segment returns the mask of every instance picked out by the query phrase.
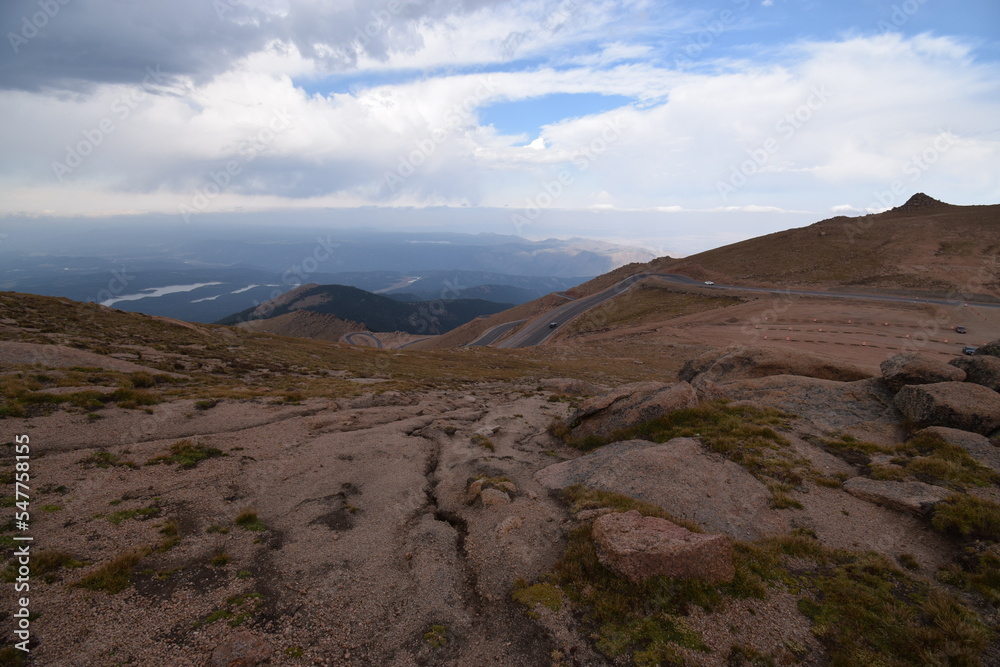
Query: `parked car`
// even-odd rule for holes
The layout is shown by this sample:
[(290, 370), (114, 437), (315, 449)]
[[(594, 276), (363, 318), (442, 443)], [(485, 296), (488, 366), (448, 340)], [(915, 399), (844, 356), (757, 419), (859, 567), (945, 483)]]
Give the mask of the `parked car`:
[(972, 346), (965, 346), (963, 349), (963, 353), (970, 356), (975, 354), (977, 350), (977, 348)]
[(710, 286), (716, 284), (712, 281), (705, 281), (704, 284)]
[(956, 333), (961, 334), (966, 334), (967, 330), (965, 326), (956, 326), (954, 330), (955, 330)]
[(552, 329), (557, 328), (558, 326), (558, 322), (552, 322), (549, 324), (549, 328)]

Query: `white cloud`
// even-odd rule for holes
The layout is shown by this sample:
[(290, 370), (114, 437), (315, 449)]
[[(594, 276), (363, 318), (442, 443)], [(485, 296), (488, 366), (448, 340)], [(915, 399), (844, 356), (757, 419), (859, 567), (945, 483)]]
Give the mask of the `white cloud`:
[[(925, 35), (907, 39), (893, 34), (797, 44), (764, 61), (718, 61), (714, 70), (679, 72), (653, 61), (626, 62), (648, 54), (648, 46), (608, 41), (593, 58), (578, 58), (561, 67), (512, 68), (486, 74), (450, 72), (323, 95), (308, 94), (295, 82), (322, 76), (321, 66), (289, 42), (275, 40), (208, 80), (181, 77), (149, 91), (111, 83), (75, 95), (17, 91), (0, 91), (0, 110), (7, 122), (0, 127), (2, 212), (56, 210), (62, 212), (176, 211), (210, 175), (235, 159), (241, 171), (211, 204), (210, 210), (323, 206), (396, 205), (454, 205), (522, 207), (562, 173), (569, 176), (551, 207), (768, 212), (869, 206), (873, 193), (897, 180), (943, 199), (1000, 198), (1000, 135), (994, 121), (1000, 114), (998, 67), (974, 61), (970, 47), (955, 39)], [(364, 54), (359, 61), (377, 70), (497, 60), (500, 44), (487, 40), (478, 52), (472, 46), (489, 33), (509, 36), (527, 25), (508, 3), (433, 24), (418, 24), (419, 40), (389, 50), (382, 61)], [(541, 136), (506, 136), (480, 123), (479, 110), (490, 104), (536, 98), (555, 92), (624, 95), (639, 103), (602, 113), (564, 119), (542, 127)], [(590, 34), (609, 6), (599, 3), (555, 26), (556, 49)], [(60, 185), (51, 168), (107, 119), (114, 126)], [(278, 111), (293, 119), (249, 160), (246, 142), (263, 132)], [(723, 201), (717, 189), (747, 165), (752, 174)], [(950, 141), (923, 169), (914, 164), (944, 132)], [(545, 48), (537, 29), (518, 42), (519, 55)], [(559, 5), (534, 4), (535, 17)]]

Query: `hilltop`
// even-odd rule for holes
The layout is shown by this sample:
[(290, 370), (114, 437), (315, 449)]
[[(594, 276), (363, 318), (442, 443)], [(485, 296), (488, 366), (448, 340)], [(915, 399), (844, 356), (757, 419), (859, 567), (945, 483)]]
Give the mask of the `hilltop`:
[[(510, 304), (500, 304), (480, 299), (453, 299), (428, 302), (418, 301), (401, 301), (348, 286), (307, 284), (285, 293), (271, 300), (222, 319), (217, 324), (233, 324), (251, 327), (255, 330), (305, 337), (319, 337), (334, 340), (338, 333), (363, 330), (386, 332), (402, 331), (407, 333), (432, 335), (446, 332), (475, 318), (505, 310)], [(294, 318), (286, 317), (294, 313)]]
[(962, 293), (971, 300), (974, 295), (1000, 298), (1000, 205), (955, 207), (918, 192), (904, 204), (883, 213), (857, 217), (838, 216), (801, 228), (780, 232), (721, 247), (681, 259), (661, 258), (635, 268), (635, 273), (645, 270), (683, 274), (702, 280), (761, 286), (820, 286), (827, 289), (858, 288), (853, 291), (904, 290), (908, 292)]

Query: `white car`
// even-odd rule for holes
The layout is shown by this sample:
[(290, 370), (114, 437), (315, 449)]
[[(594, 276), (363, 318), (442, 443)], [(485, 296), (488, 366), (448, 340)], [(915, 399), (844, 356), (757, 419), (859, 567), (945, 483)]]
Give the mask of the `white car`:
[(704, 284), (707, 285), (711, 286), (715, 284), (713, 281), (705, 281)]

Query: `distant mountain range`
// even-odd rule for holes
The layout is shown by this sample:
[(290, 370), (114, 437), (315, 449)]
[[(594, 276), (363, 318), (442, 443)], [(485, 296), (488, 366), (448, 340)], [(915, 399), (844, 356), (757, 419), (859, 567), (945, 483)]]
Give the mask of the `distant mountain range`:
[(318, 229), (300, 229), (223, 226), (185, 230), (183, 238), (171, 227), (87, 229), (78, 226), (41, 236), (24, 227), (6, 237), (0, 249), (0, 289), (102, 303), (119, 309), (197, 322), (212, 322), (260, 304), (307, 283), (346, 285), (391, 296), (398, 301), (480, 299), (507, 304), (521, 304), (554, 291), (564, 290), (628, 262), (653, 258), (647, 251), (580, 239), (535, 241), (495, 234), (393, 233), (344, 230), (328, 233)]

